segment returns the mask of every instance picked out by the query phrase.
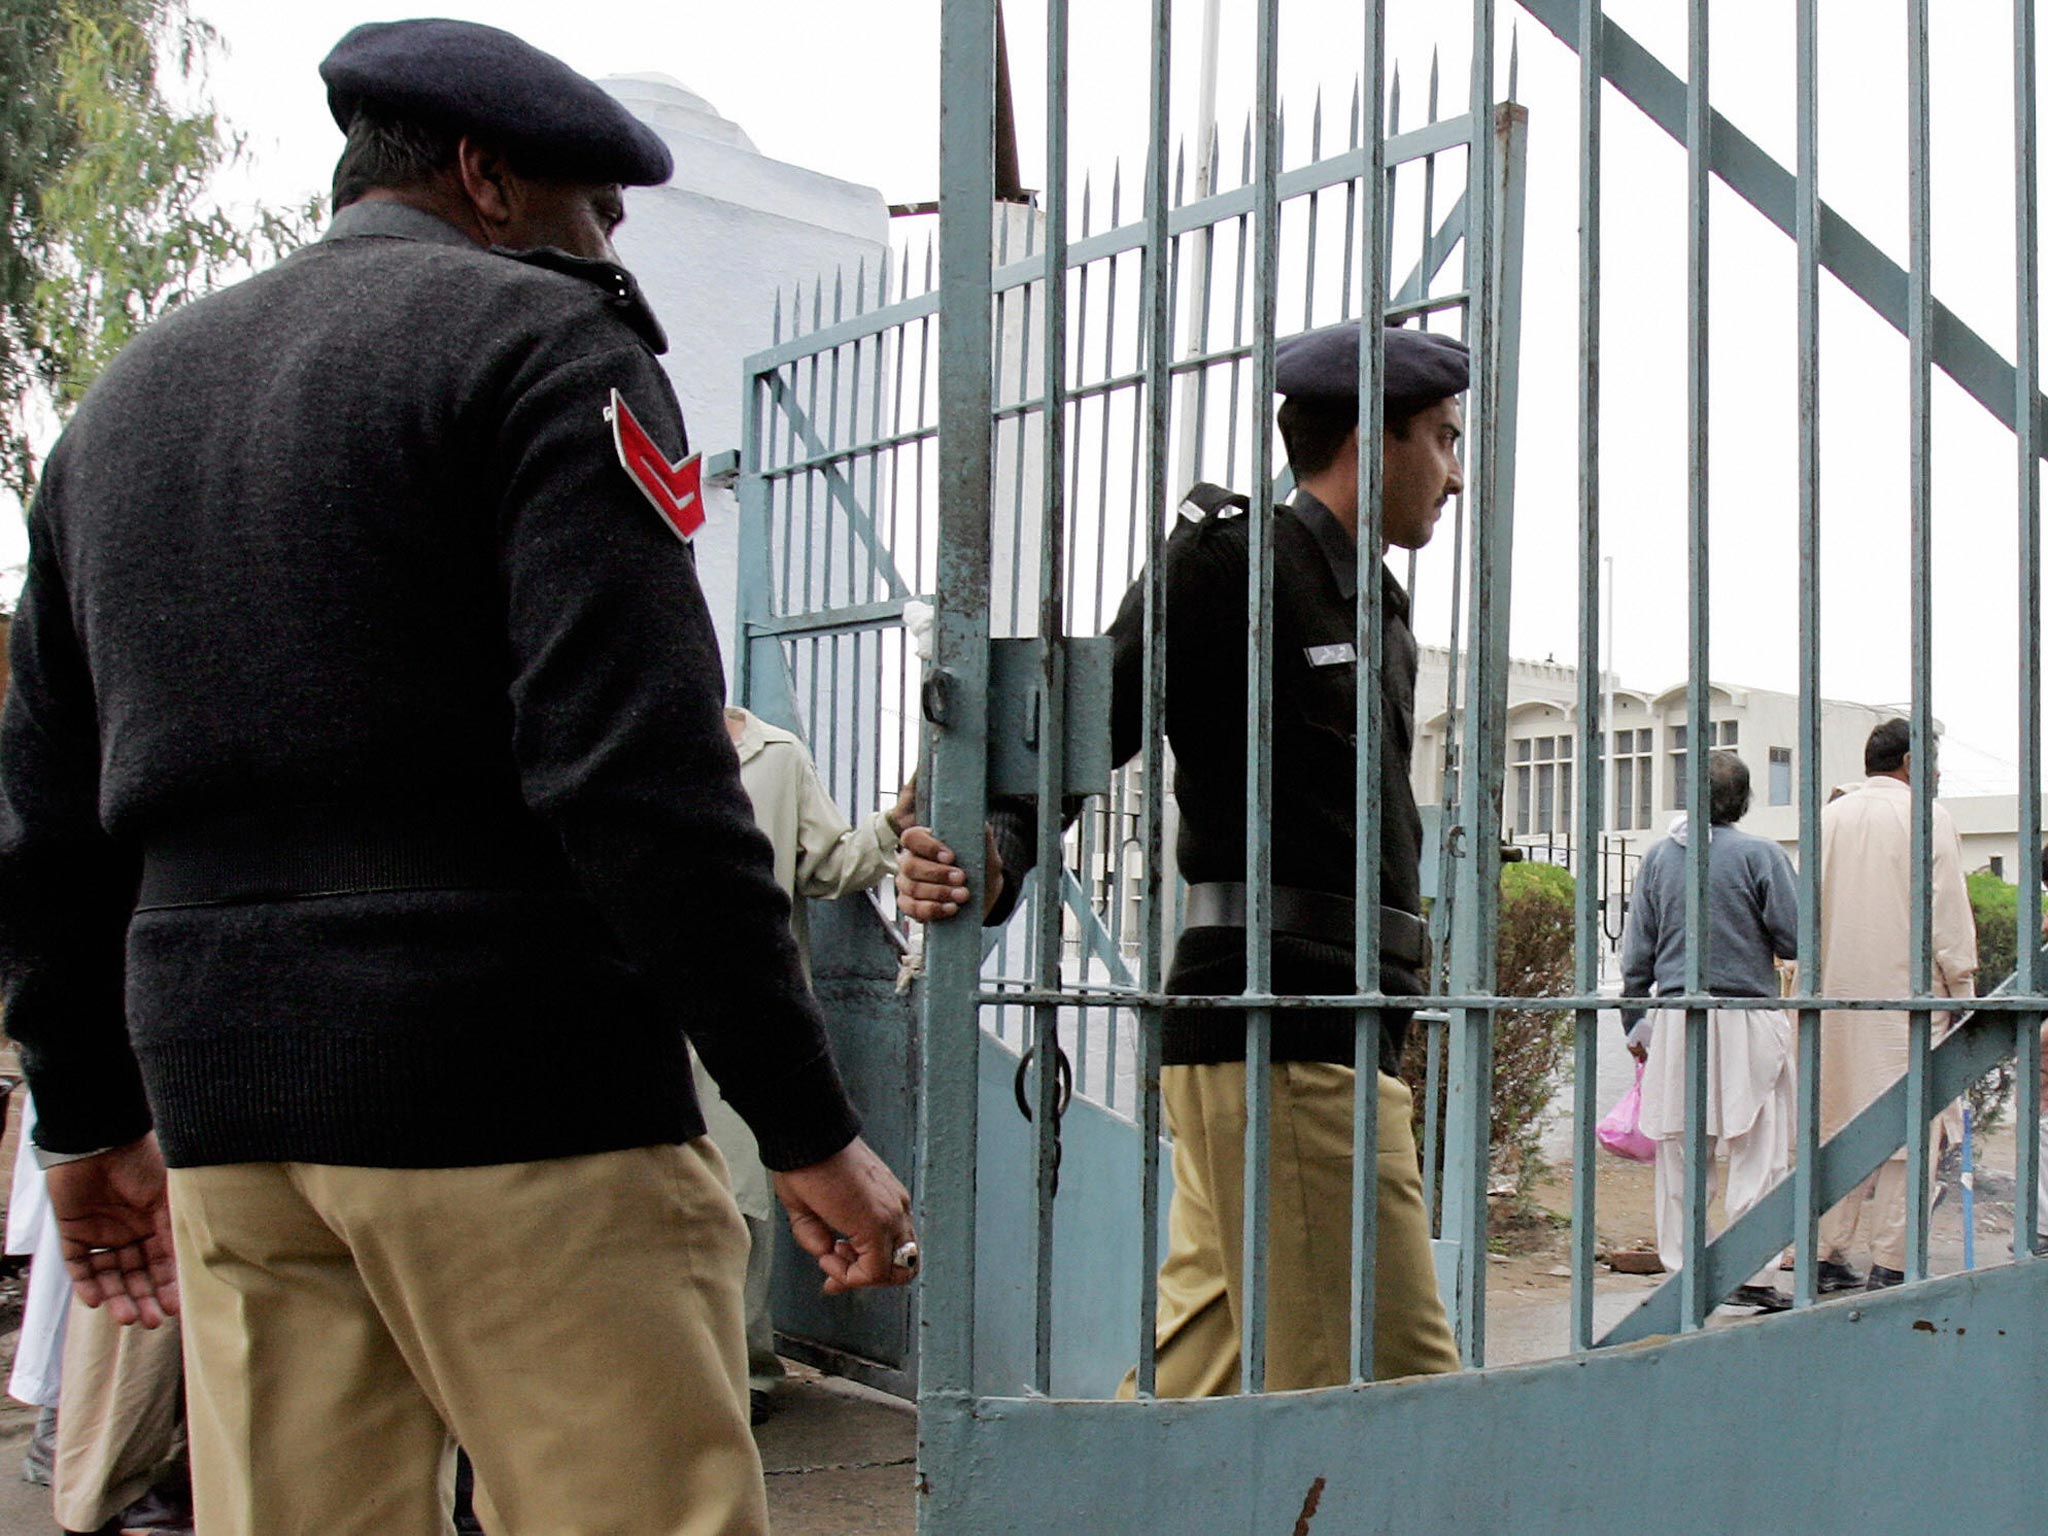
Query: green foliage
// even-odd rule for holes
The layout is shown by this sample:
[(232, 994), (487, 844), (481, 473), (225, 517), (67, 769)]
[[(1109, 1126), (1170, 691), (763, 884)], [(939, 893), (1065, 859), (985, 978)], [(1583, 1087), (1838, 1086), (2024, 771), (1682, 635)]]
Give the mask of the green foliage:
[(2016, 965), (2017, 888), (1989, 871), (1979, 871), (1965, 877), (1975, 924), (1979, 961), (1976, 986), (1980, 994), (1992, 992), (2012, 975)]
[[(35, 475), (35, 442), (74, 405), (118, 350), (164, 312), (303, 240), (317, 215), (317, 201), (283, 212), (262, 208), (241, 222), (210, 202), (209, 189), (217, 173), (243, 158), (243, 141), (225, 131), (203, 98), (203, 67), (219, 39), (176, 0), (0, 0), (0, 374), (0, 485), (25, 499)], [(188, 108), (166, 94), (166, 73), (197, 101)]]
[[(1979, 994), (1991, 992), (2011, 977), (2016, 965), (2017, 888), (1986, 870), (1966, 876), (1975, 927), (1979, 961), (1976, 983)], [(2009, 1108), (2014, 1075), (2012, 1062), (2004, 1061), (1968, 1089), (1974, 1135), (1987, 1131), (2004, 1117)]]
[[(1524, 1202), (1544, 1169), (1538, 1150), (1544, 1116), (1556, 1092), (1572, 1038), (1572, 1014), (1563, 1010), (1505, 1009), (1496, 1016), (1493, 1061), (1490, 1163), (1495, 1175), (1512, 1179), (1517, 1203)], [(1567, 869), (1526, 861), (1502, 867), (1498, 943), (1498, 982), (1502, 994), (1536, 997), (1568, 995), (1573, 982), (1575, 881)], [(1426, 1080), (1426, 1030), (1411, 1030), (1401, 1073), (1415, 1091), (1419, 1124)]]

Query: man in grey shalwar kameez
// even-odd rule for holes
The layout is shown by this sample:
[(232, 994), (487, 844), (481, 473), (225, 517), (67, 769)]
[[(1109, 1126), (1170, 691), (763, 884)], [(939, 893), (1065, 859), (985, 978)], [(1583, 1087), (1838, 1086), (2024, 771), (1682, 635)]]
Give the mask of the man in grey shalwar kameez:
[[(1781, 847), (1735, 828), (1751, 801), (1748, 769), (1734, 753), (1715, 752), (1709, 762), (1710, 808), (1705, 991), (1718, 997), (1751, 998), (1779, 995), (1774, 960), (1796, 955), (1797, 901), (1794, 871)], [(1787, 1173), (1794, 1108), (1792, 1026), (1782, 1009), (1708, 1009), (1707, 1133), (1727, 1159), (1725, 1205), (1729, 1222), (1738, 1219)], [(1659, 1256), (1668, 1271), (1683, 1263), (1686, 1012), (1662, 1008), (1626, 1016), (1632, 1049), (1645, 1058), (1639, 1128), (1657, 1144), (1655, 1207)], [(1651, 847), (1636, 878), (1624, 941), (1624, 985), (1627, 996), (1670, 995), (1685, 991), (1687, 952), (1685, 884), (1689, 827), (1680, 817), (1668, 838)], [(1735, 1302), (1776, 1311), (1791, 1305), (1765, 1274), (1736, 1292)]]

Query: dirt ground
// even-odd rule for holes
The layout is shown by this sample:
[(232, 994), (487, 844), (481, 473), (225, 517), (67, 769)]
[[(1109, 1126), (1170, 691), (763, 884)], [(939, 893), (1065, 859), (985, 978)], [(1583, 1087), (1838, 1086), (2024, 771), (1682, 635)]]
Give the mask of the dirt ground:
[[(1547, 1357), (1568, 1351), (1573, 1167), (1569, 1162), (1553, 1165), (1537, 1184), (1528, 1211), (1516, 1212), (1496, 1201), (1487, 1291), (1488, 1363), (1510, 1363)], [(1596, 1192), (1595, 1251), (1654, 1250), (1653, 1174), (1650, 1166), (1600, 1154)], [(2008, 1261), (2013, 1221), (2014, 1142), (2010, 1125), (1999, 1125), (1980, 1139), (1975, 1154), (1975, 1260), (1980, 1267)], [(1938, 1275), (1963, 1269), (1963, 1195), (1955, 1169), (1949, 1169), (1930, 1228), (1930, 1270)], [(1604, 1328), (1661, 1283), (1665, 1276), (1619, 1274), (1601, 1262), (1596, 1270), (1596, 1328)], [(1718, 1232), (1725, 1216), (1718, 1198), (1710, 1207), (1710, 1224)], [(1730, 1308), (1717, 1313), (1716, 1324), (1736, 1321), (1749, 1314)], [(1867, 1251), (1850, 1256), (1857, 1269), (1868, 1265)], [(1789, 1294), (1792, 1279), (1788, 1269), (1779, 1282)]]

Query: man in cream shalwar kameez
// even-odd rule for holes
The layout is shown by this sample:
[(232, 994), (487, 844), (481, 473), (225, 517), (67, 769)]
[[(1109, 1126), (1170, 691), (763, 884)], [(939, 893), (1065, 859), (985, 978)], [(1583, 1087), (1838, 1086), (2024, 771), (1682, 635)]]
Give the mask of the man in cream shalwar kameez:
[[(757, 823), (772, 843), (775, 879), (792, 899), (791, 925), (807, 976), (810, 970), (807, 899), (837, 899), (871, 887), (895, 872), (899, 829), (914, 820), (914, 798), (908, 785), (896, 805), (852, 827), (831, 797), (800, 737), (732, 706), (726, 710), (728, 729), (739, 757), (742, 782), (754, 808)], [(783, 1380), (783, 1370), (775, 1352), (770, 1300), (774, 1246), (772, 1189), (751, 1131), (725, 1101), (693, 1052), (697, 1088), (709, 1135), (728, 1164), (734, 1196), (753, 1240), (744, 1288), (750, 1385), (757, 1418), (768, 1411), (765, 1397)]]
[[(1830, 998), (1896, 998), (1910, 995), (1911, 828), (1913, 805), (1905, 721), (1880, 724), (1866, 747), (1867, 783), (1825, 807), (1822, 819), (1821, 913), (1821, 992)], [(1829, 1138), (1907, 1071), (1908, 1015), (1902, 1012), (1828, 1012), (1822, 1016), (1821, 1133)], [(1903, 1149), (1827, 1214), (1818, 1228), (1822, 1261), (1845, 1266), (1860, 1226), (1872, 1249), (1871, 1285), (1896, 1284), (1905, 1270), (1906, 1153)], [(1946, 810), (1936, 803), (1932, 823), (1933, 994), (1946, 997), (1972, 997), (1978, 956), (1958, 834)], [(1933, 1038), (1938, 1039), (1951, 1027), (1954, 1015), (1936, 1014)], [(1876, 1203), (1864, 1222), (1866, 1203)]]

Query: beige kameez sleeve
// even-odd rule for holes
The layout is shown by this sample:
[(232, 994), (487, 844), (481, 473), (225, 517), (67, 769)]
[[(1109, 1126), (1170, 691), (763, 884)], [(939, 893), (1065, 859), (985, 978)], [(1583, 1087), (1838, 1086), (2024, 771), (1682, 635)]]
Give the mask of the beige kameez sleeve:
[(895, 873), (899, 840), (884, 811), (866, 817), (858, 827), (851, 825), (827, 791), (810, 759), (804, 756), (799, 788), (796, 895), (825, 900), (838, 899), (869, 887)]

